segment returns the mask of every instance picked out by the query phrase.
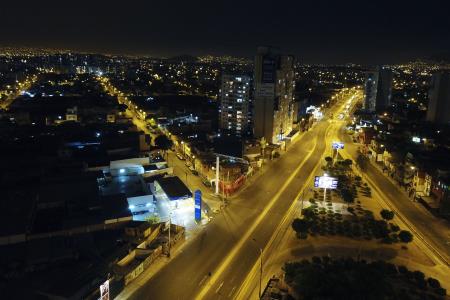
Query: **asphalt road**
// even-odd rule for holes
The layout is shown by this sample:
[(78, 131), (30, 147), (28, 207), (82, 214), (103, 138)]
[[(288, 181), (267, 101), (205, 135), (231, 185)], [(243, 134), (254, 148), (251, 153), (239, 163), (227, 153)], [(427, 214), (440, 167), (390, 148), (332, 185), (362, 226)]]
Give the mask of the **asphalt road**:
[[(322, 121), (287, 149), (287, 153), (283, 154), (278, 160), (270, 164), (265, 172), (231, 201), (229, 206), (209, 224), (205, 230), (185, 247), (182, 252), (131, 296), (130, 299), (195, 299), (199, 294), (205, 299), (217, 299), (232, 298), (242, 282), (254, 264), (259, 258), (259, 247), (264, 248), (268, 241), (288, 209), (314, 169), (320, 161), (325, 149), (325, 134), (330, 125), (329, 121)], [(212, 276), (207, 276), (210, 271)]]

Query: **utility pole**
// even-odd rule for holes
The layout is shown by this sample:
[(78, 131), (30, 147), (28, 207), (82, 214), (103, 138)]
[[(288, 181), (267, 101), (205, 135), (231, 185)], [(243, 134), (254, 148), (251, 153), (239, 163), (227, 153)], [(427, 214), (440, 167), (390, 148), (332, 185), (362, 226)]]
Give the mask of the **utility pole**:
[[(227, 172), (227, 185), (229, 185), (229, 177), (230, 173), (229, 175), (229, 169)], [(227, 188), (227, 192), (225, 194), (226, 196), (226, 200), (228, 198), (228, 194), (229, 192)]]
[(263, 266), (263, 252), (262, 248), (259, 248), (260, 252), (260, 272), (259, 289), (259, 298), (261, 298), (262, 294), (262, 282)]
[(260, 141), (260, 145), (262, 152), (262, 159), (263, 157), (262, 166), (265, 158), (265, 151), (266, 145), (267, 143), (265, 138), (263, 136)]
[[(260, 254), (260, 267), (259, 290), (259, 299), (261, 298), (262, 294), (262, 284), (263, 266), (263, 250), (262, 248), (258, 246)], [(256, 239), (255, 238), (251, 239), (258, 245), (258, 243)]]
[(215, 194), (218, 195), (219, 195), (219, 172), (220, 160), (218, 155), (216, 158), (216, 177), (215, 184), (216, 182), (215, 190)]
[(169, 241), (168, 246), (168, 257), (170, 258), (171, 242), (171, 213), (169, 210), (169, 226), (168, 239)]

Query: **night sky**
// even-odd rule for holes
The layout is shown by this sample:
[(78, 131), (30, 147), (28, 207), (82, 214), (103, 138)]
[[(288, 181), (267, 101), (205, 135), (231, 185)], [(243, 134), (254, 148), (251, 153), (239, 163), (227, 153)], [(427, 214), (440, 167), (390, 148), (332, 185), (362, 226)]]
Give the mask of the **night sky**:
[(24, 46), (61, 48), (112, 53), (144, 54), (158, 56), (221, 54), (252, 57), (257, 45), (272, 45), (280, 47), (284, 52), (294, 54), (305, 63), (394, 63), (450, 52), (450, 15), (444, 1), (419, 1), (421, 6), (409, 1), (398, 0), (382, 1), (375, 0), (361, 1), (262, 1), (162, 1), (144, 0), (113, 1), (83, 0), (51, 1), (47, 0), (31, 1), (2, 1), (0, 11), (0, 46)]

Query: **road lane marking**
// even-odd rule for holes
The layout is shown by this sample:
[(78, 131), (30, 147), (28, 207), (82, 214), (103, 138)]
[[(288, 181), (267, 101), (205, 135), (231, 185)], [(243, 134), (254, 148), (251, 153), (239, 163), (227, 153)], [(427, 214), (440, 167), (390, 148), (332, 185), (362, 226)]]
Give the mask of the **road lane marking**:
[(224, 284), (224, 282), (222, 282), (216, 290), (215, 293), (217, 294)]
[[(303, 166), (309, 159), (314, 152), (310, 152), (304, 159), (301, 164), (299, 164), (293, 173), (288, 178), (283, 185), (258, 217), (252, 225), (246, 232), (239, 241), (237, 245), (233, 247), (231, 251), (223, 261), (217, 270), (214, 274), (211, 279), (211, 285), (215, 283), (221, 274), (231, 262), (245, 242), (249, 239), (250, 236), (256, 228), (261, 222), (289, 185), (296, 176)], [(209, 286), (205, 286), (198, 294), (195, 299), (203, 299), (209, 290)], [(315, 138), (314, 141), (315, 148), (317, 145), (317, 138)]]
[(228, 295), (228, 297), (231, 297), (233, 294), (236, 288), (236, 286), (234, 286), (231, 291)]
[(206, 274), (200, 282), (199, 282), (198, 286), (202, 285), (206, 280), (208, 276)]

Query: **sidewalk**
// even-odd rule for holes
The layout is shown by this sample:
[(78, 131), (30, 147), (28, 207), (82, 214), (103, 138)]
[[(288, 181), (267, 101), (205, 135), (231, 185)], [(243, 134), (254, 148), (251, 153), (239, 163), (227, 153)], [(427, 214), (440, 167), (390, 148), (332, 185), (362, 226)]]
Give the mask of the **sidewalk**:
[[(114, 299), (119, 300), (123, 299), (127, 299), (135, 292), (143, 286), (156, 274), (180, 253), (183, 252), (184, 247), (190, 242), (195, 235), (190, 238), (186, 237), (184, 241), (180, 241), (171, 248), (171, 257), (168, 257), (164, 254), (159, 257), (145, 270), (135, 279), (120, 292)], [(198, 234), (201, 230), (196, 233)]]

